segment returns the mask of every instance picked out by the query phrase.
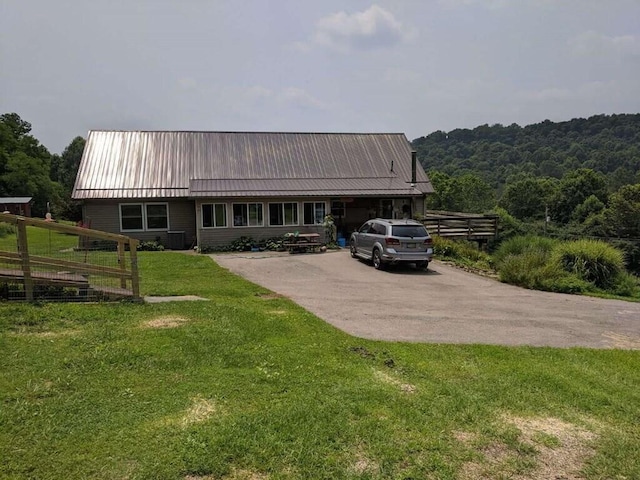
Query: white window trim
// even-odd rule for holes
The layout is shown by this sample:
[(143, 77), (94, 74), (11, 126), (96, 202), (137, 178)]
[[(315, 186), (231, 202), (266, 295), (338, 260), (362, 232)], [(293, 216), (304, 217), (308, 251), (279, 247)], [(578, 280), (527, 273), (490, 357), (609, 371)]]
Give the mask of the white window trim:
[[(264, 227), (265, 223), (265, 214), (264, 203), (260, 202), (233, 202), (231, 205), (231, 218), (232, 216), (231, 228), (257, 228)], [(260, 205), (262, 210), (262, 220), (261, 224), (255, 225), (235, 225), (234, 219), (235, 221), (233, 209), (234, 205), (247, 205), (247, 214), (249, 214), (249, 205)], [(249, 220), (249, 217), (246, 219)]]
[[(119, 222), (120, 232), (145, 232), (145, 212), (144, 203), (136, 202), (137, 203), (130, 202), (132, 203), (118, 203)], [(139, 206), (141, 211), (142, 219), (142, 229), (124, 229), (122, 221), (122, 206)]]
[[(149, 202), (144, 204), (143, 213), (144, 218), (143, 220), (144, 226), (146, 231), (170, 231), (169, 208), (168, 202)], [(166, 214), (167, 224), (166, 228), (149, 228), (148, 225), (147, 206), (155, 206), (157, 205), (164, 205), (166, 208)]]
[(322, 225), (323, 222), (319, 223), (304, 223), (305, 208), (304, 208), (306, 204), (312, 204), (313, 206), (314, 218), (315, 216), (315, 210), (316, 204), (324, 204), (325, 217), (327, 214), (327, 202), (323, 201), (305, 201), (303, 202), (302, 203), (302, 221), (303, 226), (315, 226)]
[[(118, 204), (119, 222), (120, 232), (143, 232), (148, 231), (153, 232), (170, 231), (169, 214), (169, 207), (168, 202), (127, 202)], [(142, 229), (124, 229), (122, 222), (122, 211), (121, 206), (140, 206), (142, 214)], [(167, 228), (148, 228), (147, 215), (147, 205), (165, 205), (167, 214)]]
[[(228, 204), (223, 202), (214, 203), (205, 203), (200, 203), (200, 225), (203, 230), (224, 229), (229, 227), (229, 213)], [(220, 226), (215, 225), (215, 205), (220, 205), (224, 206), (224, 209), (226, 225)], [(214, 224), (213, 226), (207, 227), (204, 226), (204, 216), (202, 213), (202, 208), (206, 205), (210, 205), (213, 207), (212, 216), (212, 220)]]
[[(269, 202), (268, 206), (272, 205), (281, 205), (283, 209), (282, 213), (283, 213), (283, 225), (275, 225), (271, 224), (270, 219), (270, 209), (267, 213), (269, 214), (269, 221), (268, 225), (271, 227), (283, 227), (300, 226), (300, 211), (299, 202), (285, 201), (279, 202)], [(296, 204), (296, 214), (297, 222), (294, 224), (284, 224), (284, 204)]]

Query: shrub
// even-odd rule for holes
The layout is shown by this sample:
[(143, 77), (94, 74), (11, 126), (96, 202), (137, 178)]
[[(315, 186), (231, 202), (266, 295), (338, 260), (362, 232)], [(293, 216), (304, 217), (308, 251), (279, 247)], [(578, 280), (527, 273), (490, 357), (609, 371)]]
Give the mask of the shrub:
[(16, 233), (16, 229), (14, 225), (7, 223), (1, 222), (0, 225), (0, 238), (2, 238)]
[[(498, 249), (493, 255), (493, 261), (500, 269), (500, 265), (508, 256), (516, 256), (530, 253), (534, 254), (538, 260), (543, 257), (545, 259), (543, 263), (549, 258), (554, 246), (558, 243), (556, 240), (544, 237), (534, 236), (522, 236), (514, 237), (503, 242)], [(542, 257), (538, 258), (539, 253)]]
[(156, 241), (143, 241), (145, 242), (140, 242), (137, 247), (137, 250), (142, 251), (164, 251), (164, 248), (165, 249), (163, 245)]
[(557, 243), (552, 253), (552, 261), (565, 271), (576, 275), (583, 280), (590, 282), (601, 288), (606, 289), (614, 285), (616, 279), (624, 270), (623, 256), (622, 252), (602, 241), (590, 240), (585, 240)]
[(482, 259), (486, 255), (470, 242), (464, 241), (458, 241), (440, 237), (436, 235), (432, 235), (434, 254), (443, 257), (458, 258), (460, 259), (465, 258), (474, 261)]
[(531, 289), (539, 288), (545, 275), (545, 265), (547, 260), (547, 256), (544, 252), (538, 251), (533, 251), (516, 255), (510, 254), (501, 259), (499, 269), (499, 277), (501, 281)]
[(613, 281), (613, 285), (611, 288), (611, 292), (617, 295), (628, 297), (631, 297), (640, 295), (640, 280), (633, 275), (626, 272), (622, 272), (617, 275)]

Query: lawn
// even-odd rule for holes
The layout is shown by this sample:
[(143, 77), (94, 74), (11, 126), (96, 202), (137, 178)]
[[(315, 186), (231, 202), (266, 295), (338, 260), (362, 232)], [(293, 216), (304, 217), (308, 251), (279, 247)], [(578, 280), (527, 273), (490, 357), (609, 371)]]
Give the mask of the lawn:
[(209, 257), (168, 252), (139, 253), (143, 294), (197, 294), (210, 301), (157, 304), (0, 304), (0, 479), (276, 479), (399, 478), (403, 479), (550, 478), (625, 479), (640, 478), (640, 351), (431, 345), (367, 341), (344, 334), (287, 300), (220, 269)]

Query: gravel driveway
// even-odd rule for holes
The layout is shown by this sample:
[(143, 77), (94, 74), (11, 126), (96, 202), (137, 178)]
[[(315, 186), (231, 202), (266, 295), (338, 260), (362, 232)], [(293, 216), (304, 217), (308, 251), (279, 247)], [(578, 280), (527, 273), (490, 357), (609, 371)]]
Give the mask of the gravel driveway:
[(640, 303), (636, 303), (526, 290), (473, 274), (434, 261), (427, 272), (416, 271), (409, 267), (401, 267), (387, 271), (377, 271), (365, 262), (350, 258), (349, 251), (342, 250), (320, 254), (282, 254), (267, 252), (210, 255), (218, 264), (251, 281), (289, 298), (334, 326), (355, 336), (383, 340), (438, 343), (477, 343), (486, 344), (640, 349)]

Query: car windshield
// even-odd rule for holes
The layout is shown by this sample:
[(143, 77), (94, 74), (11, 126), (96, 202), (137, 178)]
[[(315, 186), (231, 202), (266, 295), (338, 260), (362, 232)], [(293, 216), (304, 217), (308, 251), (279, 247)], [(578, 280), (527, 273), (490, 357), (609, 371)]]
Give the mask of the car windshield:
[(392, 228), (392, 236), (397, 237), (425, 237), (428, 235), (426, 230), (424, 226), (418, 225), (393, 225)]

